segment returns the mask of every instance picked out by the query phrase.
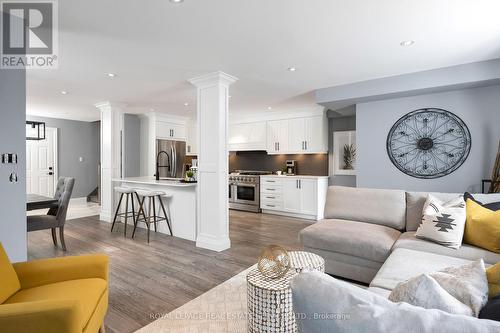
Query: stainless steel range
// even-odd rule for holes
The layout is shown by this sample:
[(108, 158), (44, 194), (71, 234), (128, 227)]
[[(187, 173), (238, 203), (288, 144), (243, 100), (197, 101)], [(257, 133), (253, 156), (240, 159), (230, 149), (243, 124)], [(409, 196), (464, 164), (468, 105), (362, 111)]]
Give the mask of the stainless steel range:
[(256, 212), (260, 212), (260, 175), (265, 175), (270, 174), (273, 172), (265, 171), (257, 171), (237, 170), (229, 175), (229, 208), (232, 209)]

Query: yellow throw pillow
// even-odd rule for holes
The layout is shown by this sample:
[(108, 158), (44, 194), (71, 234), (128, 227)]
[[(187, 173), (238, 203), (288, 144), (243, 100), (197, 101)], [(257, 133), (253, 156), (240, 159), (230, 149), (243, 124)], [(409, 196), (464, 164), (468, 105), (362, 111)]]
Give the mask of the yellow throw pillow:
[(500, 263), (498, 263), (486, 269), (486, 271), (489, 287), (489, 298), (491, 298), (500, 295)]
[(483, 248), (496, 253), (500, 253), (500, 211), (492, 211), (484, 207), (470, 199), (467, 199), (466, 206), (466, 216), (467, 214), (464, 237), (464, 242), (475, 246)]
[(20, 289), (20, 283), (17, 275), (1, 243), (0, 244), (0, 304), (6, 301), (6, 300)]

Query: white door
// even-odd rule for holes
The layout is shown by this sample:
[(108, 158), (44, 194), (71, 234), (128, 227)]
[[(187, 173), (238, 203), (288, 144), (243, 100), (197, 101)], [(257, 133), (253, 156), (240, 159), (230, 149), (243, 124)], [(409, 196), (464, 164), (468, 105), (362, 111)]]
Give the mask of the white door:
[(297, 118), (289, 120), (288, 132), (289, 136), (289, 145), (288, 150), (291, 152), (302, 152), (305, 148), (305, 140), (306, 142), (305, 133), (305, 118)]
[(312, 152), (316, 152), (327, 151), (327, 144), (326, 142), (327, 138), (324, 131), (325, 125), (323, 117), (319, 116), (320, 117), (310, 117), (305, 119), (305, 141), (306, 151)]
[(293, 178), (289, 179), (283, 179), (283, 207), (286, 212), (299, 213), (301, 208), (301, 198), (299, 186), (298, 179)]
[(57, 140), (57, 128), (46, 128), (46, 140), (26, 140), (26, 175), (27, 193), (32, 194), (37, 194), (50, 197), (54, 196), (55, 182), (57, 178), (56, 172)]
[(317, 214), (317, 196), (318, 198), (317, 189), (317, 181), (314, 179), (301, 179), (299, 184), (300, 190), (300, 213), (304, 214), (315, 215)]
[(278, 145), (280, 138), (281, 133), (282, 121), (277, 120), (279, 121), (269, 121), (267, 125), (268, 130), (267, 141), (267, 147), (268, 152), (273, 153), (277, 152), (278, 150)]
[(170, 124), (170, 127), (172, 131), (172, 138), (180, 140), (185, 140), (186, 138), (186, 126), (185, 126), (181, 124)]

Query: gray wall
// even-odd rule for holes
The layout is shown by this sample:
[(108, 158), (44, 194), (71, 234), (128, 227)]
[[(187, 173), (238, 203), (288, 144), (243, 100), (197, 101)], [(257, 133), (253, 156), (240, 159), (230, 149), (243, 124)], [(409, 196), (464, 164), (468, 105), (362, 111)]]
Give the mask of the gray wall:
[[(27, 116), (28, 120), (44, 121), (47, 127), (54, 127), (58, 129), (58, 157), (59, 177), (74, 177), (76, 181), (72, 197), (75, 198), (85, 197), (91, 193), (98, 185), (98, 165), (100, 161), (99, 147), (100, 143), (100, 122), (87, 122), (43, 117)], [(83, 162), (79, 161), (79, 157), (83, 157)]]
[[(0, 224), (0, 241), (6, 250), (11, 261), (26, 261), (27, 253), (26, 228), (26, 183), (25, 176), (26, 170), (25, 153), (26, 149), (25, 136), (26, 132), (25, 125), (26, 83), (25, 71), (9, 69), (5, 70), (0, 69), (0, 154), (7, 153), (16, 153), (18, 157), (18, 164), (0, 164), (0, 209), (1, 213)], [(10, 172), (16, 172), (18, 176), (18, 182), (12, 184), (9, 179)]]
[(131, 114), (124, 114), (123, 146), (123, 177), (136, 177), (140, 176), (140, 148), (141, 126), (140, 119), (137, 115)]
[(333, 172), (334, 167), (333, 152), (333, 132), (338, 131), (347, 131), (356, 130), (356, 116), (350, 116), (348, 117), (339, 117), (329, 118), (329, 139), (328, 137), (329, 143), (329, 185), (347, 186), (352, 187), (356, 187), (356, 176), (346, 175), (334, 175)]
[[(419, 191), (462, 192), (467, 191), (479, 192), (481, 179), (490, 178), (500, 138), (500, 85), (488, 87), (458, 90), (444, 93), (438, 93), (357, 104), (356, 120), (358, 153), (357, 166), (357, 185), (361, 187), (401, 189)], [(472, 140), (472, 145), (469, 157), (461, 167), (451, 174), (437, 179), (425, 180), (414, 178), (406, 175), (400, 171), (391, 163), (386, 152), (386, 138), (391, 127), (400, 117), (409, 112), (423, 107), (430, 107), (443, 108), (456, 114), (465, 122), (471, 132)]]

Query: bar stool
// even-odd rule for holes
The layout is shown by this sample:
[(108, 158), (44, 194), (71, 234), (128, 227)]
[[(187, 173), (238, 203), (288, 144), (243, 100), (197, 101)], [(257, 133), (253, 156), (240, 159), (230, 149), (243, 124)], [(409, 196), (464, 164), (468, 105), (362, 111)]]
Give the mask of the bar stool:
[[(125, 216), (124, 236), (126, 236), (128, 215), (130, 213), (132, 213), (133, 222), (135, 222), (136, 217), (134, 204), (134, 200), (133, 196), (136, 190), (132, 188), (122, 187), (115, 187), (114, 189), (116, 193), (121, 193), (119, 201), (114, 217), (111, 229), (111, 233), (112, 232), (116, 222), (117, 217)], [(119, 213), (122, 201), (124, 194), (126, 197), (125, 212)], [(128, 211), (129, 203), (129, 195), (131, 198), (131, 203), (132, 211)], [(136, 195), (138, 200), (140, 198)]]
[[(132, 239), (134, 237), (137, 226), (139, 222), (144, 222), (147, 226), (148, 232), (147, 234), (148, 244), (150, 239), (150, 224), (153, 223), (155, 231), (157, 233), (157, 223), (161, 221), (166, 221), (170, 234), (173, 235), (171, 225), (162, 200), (162, 197), (168, 197), (165, 192), (161, 191), (146, 190), (140, 189), (136, 189), (136, 193), (139, 199), (139, 210), (135, 221), (134, 228), (132, 235)], [(156, 209), (156, 199), (157, 197), (165, 217), (158, 216)], [(148, 198), (148, 212), (147, 217), (145, 212), (144, 205), (146, 198)], [(140, 219), (141, 211), (144, 218)], [(154, 221), (152, 223), (151, 219)], [(139, 198), (142, 197), (142, 200)]]

